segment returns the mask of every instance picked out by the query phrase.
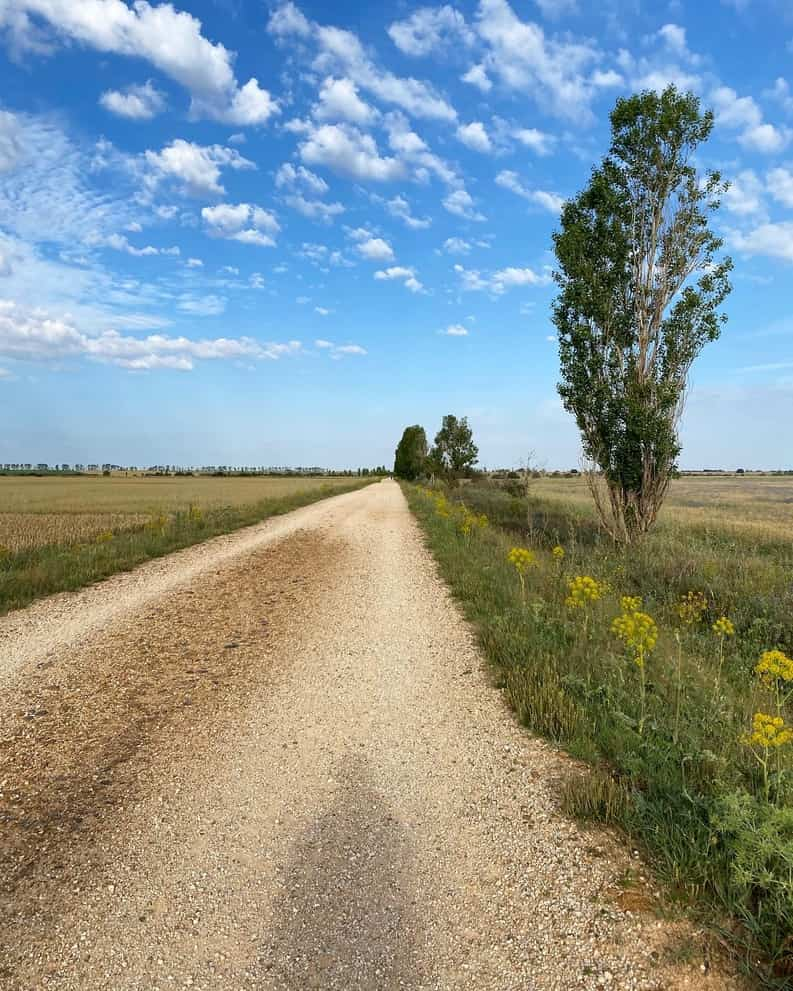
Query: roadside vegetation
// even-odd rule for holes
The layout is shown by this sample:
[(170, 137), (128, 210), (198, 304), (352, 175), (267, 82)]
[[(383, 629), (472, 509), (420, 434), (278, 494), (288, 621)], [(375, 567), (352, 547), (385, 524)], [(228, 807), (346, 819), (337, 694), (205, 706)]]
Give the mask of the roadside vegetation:
[(522, 494), (519, 482), (509, 491), (497, 484), (478, 482), (452, 487), (404, 486), (445, 579), (474, 627), (510, 704), (524, 725), (592, 765), (590, 773), (573, 775), (565, 786), (563, 802), (572, 815), (617, 825), (647, 852), (672, 895), (703, 910), (768, 987), (789, 987), (793, 974), (793, 677), (793, 549), (788, 535), (758, 540), (711, 521), (707, 529), (678, 522), (673, 513), (641, 542), (622, 547), (606, 535), (592, 508)]
[(361, 488), (375, 479), (330, 478), (274, 479), (137, 479), (115, 478), (82, 479), (18, 478), (0, 480), (0, 497), (4, 511), (0, 512), (0, 614), (26, 605), (40, 597), (79, 588), (168, 553), (340, 493)]
[(431, 451), (418, 424), (405, 433), (395, 467), (447, 582), (476, 629), (510, 704), (525, 725), (591, 765), (591, 772), (571, 775), (562, 800), (572, 815), (617, 825), (648, 852), (672, 893), (708, 914), (767, 987), (793, 987), (793, 546), (782, 515), (769, 527), (767, 499), (752, 526), (753, 503), (744, 499), (728, 518), (709, 500), (707, 516), (662, 509), (672, 486), (685, 504), (685, 483), (675, 481), (681, 448), (678, 432), (689, 372), (700, 352), (719, 337), (732, 264), (709, 225), (726, 187), (718, 173), (697, 171), (698, 152), (713, 128), (713, 114), (671, 86), (662, 93), (646, 92), (618, 101), (611, 115), (612, 145), (584, 190), (564, 204), (554, 242), (558, 291), (552, 314), (560, 346), (560, 397), (580, 430), (589, 500), (582, 503), (580, 483), (567, 492), (534, 486), (529, 466), (506, 486), (476, 475), (477, 450), (465, 420), (447, 417)]

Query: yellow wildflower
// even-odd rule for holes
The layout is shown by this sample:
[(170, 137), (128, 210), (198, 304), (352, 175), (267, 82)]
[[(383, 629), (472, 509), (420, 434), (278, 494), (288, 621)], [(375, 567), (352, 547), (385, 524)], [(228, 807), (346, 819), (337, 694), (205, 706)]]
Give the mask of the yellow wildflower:
[(722, 616), (713, 623), (712, 630), (721, 638), (734, 636), (735, 632), (734, 624), (725, 616)]
[(777, 680), (788, 682), (793, 681), (793, 660), (779, 650), (771, 650), (763, 653), (755, 668), (755, 672), (760, 676), (764, 683), (770, 687), (774, 685)]
[(753, 717), (752, 732), (741, 738), (741, 742), (750, 746), (758, 746), (766, 749), (782, 747), (793, 741), (793, 729), (786, 726), (782, 717), (756, 712)]
[(509, 562), (515, 567), (519, 574), (524, 575), (535, 563), (535, 553), (528, 549), (520, 547), (512, 547), (507, 556)]
[(611, 628), (613, 633), (624, 642), (634, 655), (634, 659), (639, 666), (643, 668), (645, 655), (654, 649), (658, 638), (658, 630), (655, 621), (647, 614), (635, 609), (631, 611), (626, 611), (620, 616), (613, 620)]
[(635, 613), (642, 609), (642, 598), (638, 596), (622, 596), (620, 601), (623, 612), (628, 613)]
[(582, 608), (592, 602), (600, 600), (608, 590), (608, 585), (590, 576), (577, 576), (568, 581), (569, 594), (565, 601), (567, 606), (573, 608)]
[(565, 555), (565, 551), (563, 547), (559, 545), (553, 547), (551, 552), (552, 556), (556, 561), (560, 562), (564, 559)]
[(99, 533), (96, 538), (97, 543), (105, 543), (110, 542), (113, 538), (113, 534), (111, 530), (107, 530)]
[(700, 620), (707, 608), (707, 602), (704, 595), (699, 592), (690, 591), (681, 600), (677, 607), (677, 612), (680, 619), (686, 626), (692, 626)]

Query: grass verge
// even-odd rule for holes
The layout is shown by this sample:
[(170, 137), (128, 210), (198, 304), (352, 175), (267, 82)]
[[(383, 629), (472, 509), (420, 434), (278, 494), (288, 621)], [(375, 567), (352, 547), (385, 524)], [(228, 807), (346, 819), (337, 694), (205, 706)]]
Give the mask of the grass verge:
[[(636, 547), (623, 551), (601, 535), (590, 516), (569, 506), (518, 497), (484, 484), (440, 494), (413, 486), (403, 487), (443, 576), (475, 630), (512, 708), (527, 727), (590, 763), (593, 771), (570, 780), (561, 799), (572, 814), (618, 826), (646, 851), (672, 896), (704, 915), (726, 935), (747, 968), (768, 988), (793, 988), (793, 743), (770, 749), (748, 742), (755, 712), (776, 713), (777, 691), (793, 687), (782, 677), (764, 681), (754, 670), (762, 653), (772, 649), (793, 653), (793, 549), (789, 541), (744, 539), (710, 524), (706, 530), (669, 523)], [(637, 609), (651, 616), (658, 633), (641, 657), (614, 634), (614, 618), (634, 615)], [(595, 577), (602, 594), (572, 605), (570, 582), (578, 576)], [(689, 623), (680, 614), (681, 600), (691, 592), (701, 606)], [(722, 636), (712, 628), (722, 616), (729, 618), (735, 634)], [(641, 596), (642, 604), (622, 605), (622, 596)], [(783, 702), (780, 710), (789, 727), (791, 712)], [(529, 555), (508, 557), (517, 544)]]
[(207, 509), (194, 507), (168, 514), (160, 513), (136, 527), (105, 531), (92, 541), (66, 544), (51, 544), (15, 552), (5, 552), (0, 558), (0, 615), (24, 606), (39, 598), (59, 592), (75, 590), (123, 571), (127, 571), (146, 561), (310, 504), (329, 497), (365, 487), (370, 481), (355, 480), (346, 486), (332, 485), (308, 488), (281, 496), (265, 498), (249, 504)]

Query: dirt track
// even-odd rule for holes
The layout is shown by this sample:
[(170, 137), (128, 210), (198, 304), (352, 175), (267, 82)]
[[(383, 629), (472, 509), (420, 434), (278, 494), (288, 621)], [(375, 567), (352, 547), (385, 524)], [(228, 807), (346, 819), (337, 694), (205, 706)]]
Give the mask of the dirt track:
[(0, 981), (2, 989), (348, 989), (613, 989), (738, 988), (727, 977), (702, 972), (701, 940), (686, 926), (658, 921), (645, 885), (626, 892), (617, 880), (641, 866), (606, 835), (583, 832), (559, 813), (554, 796), (569, 763), (515, 726), (435, 571), (397, 485), (387, 481), (172, 556), (73, 596), (60, 596), (0, 620)]

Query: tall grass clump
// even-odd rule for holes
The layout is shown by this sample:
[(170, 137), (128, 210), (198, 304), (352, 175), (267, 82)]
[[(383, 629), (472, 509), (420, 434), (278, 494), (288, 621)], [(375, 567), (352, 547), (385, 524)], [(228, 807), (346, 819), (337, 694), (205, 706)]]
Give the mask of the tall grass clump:
[[(618, 825), (646, 850), (673, 897), (708, 913), (767, 987), (790, 987), (793, 980), (793, 660), (793, 547), (788, 540), (758, 540), (751, 533), (663, 521), (643, 542), (627, 547), (616, 546), (582, 507), (519, 497), (484, 482), (443, 493), (408, 485), (405, 491), (444, 576), (493, 664), (510, 704), (524, 725), (593, 765), (591, 774), (574, 776), (565, 786), (563, 800), (570, 812)], [(472, 539), (462, 537), (454, 519), (463, 512), (487, 517), (489, 524)]]

